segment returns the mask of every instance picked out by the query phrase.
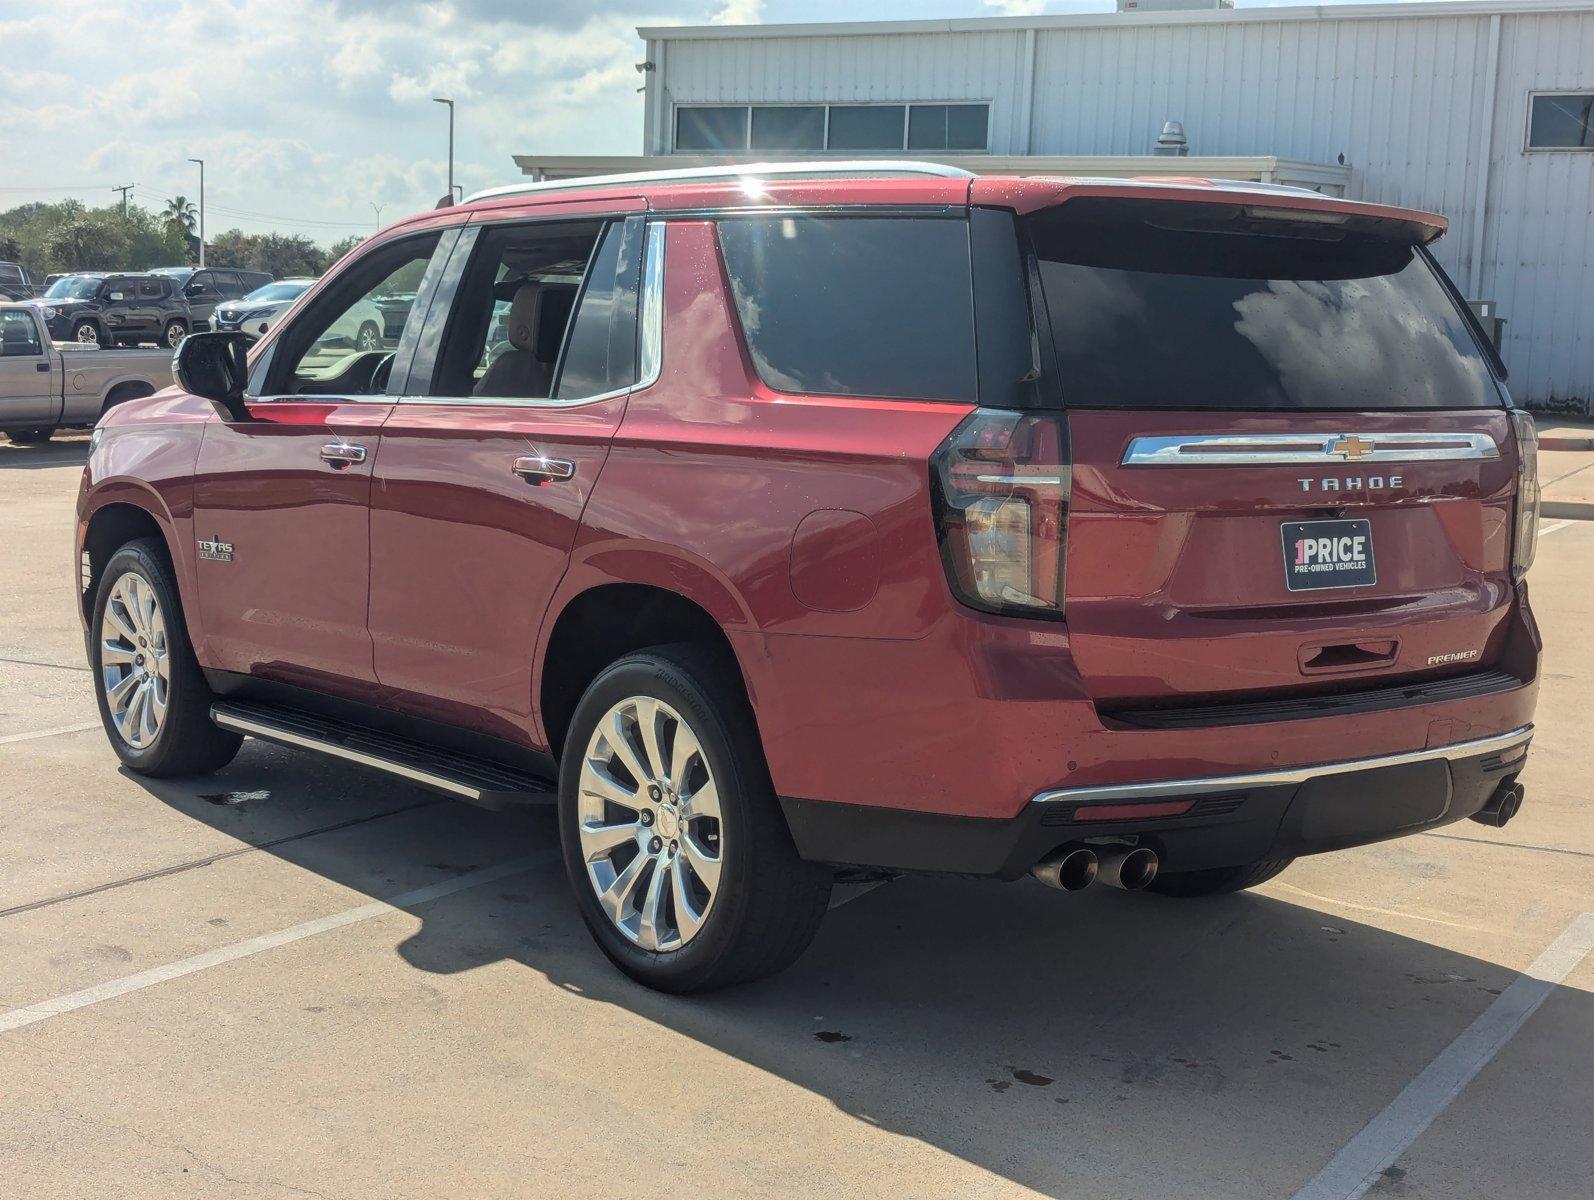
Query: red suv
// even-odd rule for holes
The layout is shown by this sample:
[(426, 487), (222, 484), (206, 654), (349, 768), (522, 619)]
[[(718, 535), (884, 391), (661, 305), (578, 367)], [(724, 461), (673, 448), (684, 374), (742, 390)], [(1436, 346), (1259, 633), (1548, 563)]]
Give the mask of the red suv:
[[(112, 409), (96, 431), (77, 510), (83, 613), (106, 732), (127, 767), (152, 777), (220, 769), (249, 735), (350, 760), (492, 808), (556, 802), (568, 872), (593, 936), (622, 971), (663, 990), (697, 991), (758, 977), (790, 963), (813, 937), (837, 873), (925, 871), (1040, 880), (1068, 891), (1099, 881), (1181, 897), (1227, 892), (1271, 878), (1294, 858), (1474, 818), (1499, 825), (1519, 806), (1541, 650), (1523, 579), (1534, 553), (1537, 498), (1533, 425), (1510, 405), (1501, 364), (1426, 247), (1445, 230), (1441, 217), (1287, 189), (1172, 177), (1129, 181), (980, 177), (924, 164), (829, 164), (628, 177), (508, 189), (400, 222), (343, 261), (256, 344), (233, 332), (190, 336), (177, 358), (178, 389)], [(349, 341), (347, 313), (376, 305), (390, 315), (379, 347)]]

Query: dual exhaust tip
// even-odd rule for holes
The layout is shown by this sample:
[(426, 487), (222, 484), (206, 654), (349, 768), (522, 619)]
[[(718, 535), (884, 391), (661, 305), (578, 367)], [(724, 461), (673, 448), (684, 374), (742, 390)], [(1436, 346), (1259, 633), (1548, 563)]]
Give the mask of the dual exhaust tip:
[(1512, 780), (1501, 783), (1482, 808), (1471, 816), (1472, 820), (1496, 828), (1505, 826), (1520, 810), (1525, 794), (1524, 786)]
[(1095, 847), (1072, 843), (1061, 848), (1032, 867), (1030, 873), (1047, 886), (1067, 892), (1080, 891), (1097, 882), (1129, 891), (1141, 890), (1153, 881), (1159, 869), (1159, 857), (1151, 848), (1126, 845), (1106, 845)]

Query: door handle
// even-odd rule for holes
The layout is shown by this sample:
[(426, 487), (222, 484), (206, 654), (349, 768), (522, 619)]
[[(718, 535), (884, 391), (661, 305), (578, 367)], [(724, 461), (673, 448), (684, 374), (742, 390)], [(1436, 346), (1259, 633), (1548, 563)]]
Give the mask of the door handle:
[(366, 448), (360, 446), (339, 442), (323, 445), (320, 450), (321, 459), (331, 465), (340, 468), (364, 462), (367, 456)]
[(35, 363), (35, 371), (41, 373), (46, 373), (50, 371), (50, 364), (46, 362)]
[(514, 460), (512, 471), (535, 485), (550, 481), (571, 479), (576, 471), (573, 461), (553, 459), (540, 455), (519, 457)]

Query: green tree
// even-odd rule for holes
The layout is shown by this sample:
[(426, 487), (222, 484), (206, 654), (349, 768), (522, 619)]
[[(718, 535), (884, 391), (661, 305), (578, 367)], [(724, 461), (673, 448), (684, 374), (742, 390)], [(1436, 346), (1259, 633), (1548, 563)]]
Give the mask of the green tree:
[(179, 226), (186, 232), (193, 233), (197, 225), (197, 210), (194, 204), (181, 194), (167, 202), (161, 214), (166, 222)]
[(346, 254), (362, 243), (365, 239), (359, 235), (351, 235), (332, 244), (326, 251), (326, 261), (328, 266), (342, 258)]
[(45, 244), (52, 270), (71, 271), (102, 269), (115, 269), (120, 263), (127, 244), (123, 231), (101, 216), (83, 215), (71, 217), (48, 234)]

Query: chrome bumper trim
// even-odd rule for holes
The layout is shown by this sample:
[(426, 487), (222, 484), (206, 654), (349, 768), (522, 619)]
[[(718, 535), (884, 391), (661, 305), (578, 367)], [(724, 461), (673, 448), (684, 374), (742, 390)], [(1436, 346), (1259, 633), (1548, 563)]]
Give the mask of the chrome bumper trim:
[(1218, 792), (1303, 783), (1316, 778), (1442, 759), (1452, 761), (1528, 745), (1535, 727), (1531, 723), (1501, 734), (1450, 745), (1384, 756), (1286, 768), (1256, 773), (1049, 790), (1036, 795), (1030, 803), (1071, 803), (1121, 801), (1174, 796), (1198, 796)]
[(1283, 433), (1134, 436), (1123, 455), (1120, 465), (1193, 467), (1223, 465), (1349, 465), (1498, 459), (1499, 447), (1488, 434), (1399, 431), (1331, 435)]

